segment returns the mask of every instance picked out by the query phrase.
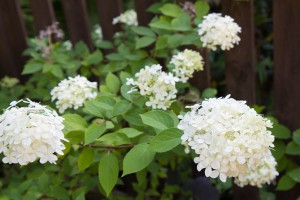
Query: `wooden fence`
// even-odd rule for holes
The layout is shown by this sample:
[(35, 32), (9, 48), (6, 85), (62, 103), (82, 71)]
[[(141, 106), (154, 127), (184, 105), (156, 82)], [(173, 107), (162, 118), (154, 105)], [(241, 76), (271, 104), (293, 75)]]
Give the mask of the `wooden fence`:
[[(300, 79), (300, 55), (298, 55), (300, 51), (300, 1), (294, 0), (273, 0), (274, 52), (274, 85), (275, 113), (277, 118), (283, 123), (293, 130), (300, 127), (300, 91), (297, 86)], [(255, 85), (256, 81), (255, 66), (256, 66), (254, 18), (253, 16), (254, 10), (253, 5), (255, 0), (222, 0), (223, 13), (233, 16), (242, 28), (241, 41), (240, 45), (225, 53), (226, 79), (227, 90), (234, 98), (246, 100), (250, 104), (255, 103), (256, 97), (256, 92)], [(26, 48), (26, 32), (22, 16), (22, 12), (18, 0), (0, 0), (0, 77), (4, 75), (19, 76), (25, 62), (26, 58), (21, 56), (22, 51)], [(61, 0), (67, 26), (70, 38), (73, 43), (82, 40), (87, 43), (90, 48), (92, 48), (89, 23), (85, 0)], [(104, 39), (111, 40), (113, 34), (120, 28), (111, 24), (113, 18), (119, 15), (122, 9), (122, 4), (120, 0), (95, 0), (99, 17), (99, 22), (103, 30)], [(34, 25), (37, 32), (56, 21), (52, 3), (52, 0), (30, 0), (30, 5), (34, 20)], [(135, 0), (135, 5), (138, 17), (139, 24), (146, 25), (153, 16), (146, 12), (146, 8), (156, 0)], [(259, 199), (258, 189), (247, 187), (243, 189), (234, 188), (234, 195), (235, 199)], [(299, 190), (285, 194), (284, 199), (296, 199), (299, 194)], [(199, 74), (207, 81), (206, 85), (210, 85), (209, 74)]]

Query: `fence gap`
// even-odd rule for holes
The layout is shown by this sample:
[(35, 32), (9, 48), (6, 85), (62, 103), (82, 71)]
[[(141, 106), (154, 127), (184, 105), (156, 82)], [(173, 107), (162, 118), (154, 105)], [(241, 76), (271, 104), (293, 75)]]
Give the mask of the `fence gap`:
[[(246, 100), (248, 105), (254, 104), (256, 100), (256, 95), (255, 84), (256, 80), (255, 69), (255, 61), (254, 18), (254, 9), (253, 0), (245, 1), (223, 0), (222, 3), (222, 9), (223, 13), (232, 17), (242, 28), (242, 33), (240, 34), (241, 40), (239, 45), (228, 51), (225, 51), (224, 55), (225, 57), (225, 68), (226, 84), (227, 92), (233, 96), (231, 97), (241, 100)], [(236, 200), (259, 200), (259, 191), (256, 187), (248, 186), (241, 188), (235, 185), (233, 187), (233, 198)]]
[(115, 17), (119, 16), (122, 10), (122, 5), (120, 1), (118, 0), (96, 0), (99, 19), (102, 30), (104, 40), (110, 40), (110, 42), (113, 38), (114, 33), (115, 33), (121, 30), (120, 25), (120, 24), (113, 25), (112, 22)]
[(66, 18), (67, 26), (70, 38), (73, 44), (77, 43), (78, 41), (82, 41), (86, 43), (89, 47), (91, 49), (93, 48), (88, 18), (85, 0), (62, 0), (62, 2), (65, 18)]
[(1, 72), (0, 76), (8, 75), (10, 76), (19, 77), (25, 63), (26, 58), (22, 56), (22, 52), (24, 51), (27, 46), (26, 41), (26, 32), (21, 10), (18, 0), (1, 0), (0, 3), (0, 66)]
[(35, 28), (37, 32), (44, 29), (52, 24), (56, 21), (52, 3), (52, 0), (30, 0), (30, 5), (32, 12), (34, 20)]

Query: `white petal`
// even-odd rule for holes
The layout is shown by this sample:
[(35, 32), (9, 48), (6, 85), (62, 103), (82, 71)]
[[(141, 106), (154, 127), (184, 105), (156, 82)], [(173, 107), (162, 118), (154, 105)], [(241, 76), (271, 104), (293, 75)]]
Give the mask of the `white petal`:
[(210, 176), (212, 172), (212, 170), (210, 166), (208, 166), (205, 170), (205, 175), (206, 177), (210, 177)]

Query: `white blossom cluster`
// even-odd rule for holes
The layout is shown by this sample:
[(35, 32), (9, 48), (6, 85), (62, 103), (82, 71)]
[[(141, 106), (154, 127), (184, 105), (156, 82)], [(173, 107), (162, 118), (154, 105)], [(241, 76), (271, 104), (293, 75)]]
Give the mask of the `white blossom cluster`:
[(270, 151), (269, 151), (266, 156), (262, 159), (262, 163), (256, 167), (248, 170), (246, 173), (235, 178), (235, 182), (238, 186), (243, 187), (246, 185), (250, 185), (260, 187), (264, 184), (271, 184), (271, 182), (275, 180), (276, 176), (280, 175), (279, 174), (276, 169), (276, 167), (277, 163), (275, 159), (272, 155)]
[(204, 19), (202, 23), (197, 26), (199, 27), (198, 34), (200, 35), (200, 39), (203, 43), (203, 46), (208, 48), (214, 51), (217, 49), (217, 46), (220, 46), (222, 50), (228, 50), (232, 48), (233, 48), (234, 44), (238, 44), (240, 40), (238, 33), (241, 33), (241, 28), (238, 24), (234, 22), (234, 19), (229, 16), (224, 17), (217, 13), (212, 13), (205, 16), (204, 15)]
[(101, 26), (98, 24), (94, 26), (94, 29), (92, 34), (93, 38), (96, 42), (99, 42), (103, 40), (103, 35)]
[(198, 171), (205, 169), (205, 176), (215, 178), (219, 177), (221, 181), (225, 182), (227, 177), (239, 177), (249, 170), (261, 165), (270, 147), (274, 147), (273, 143), (274, 137), (267, 128), (273, 127), (271, 121), (259, 115), (252, 109), (245, 104), (245, 101), (237, 101), (229, 96), (223, 98), (213, 98), (205, 100), (201, 103), (190, 107), (191, 111), (186, 113), (184, 116), (178, 116), (181, 120), (177, 127), (185, 132), (181, 138), (183, 144), (188, 144), (199, 156), (194, 158)]
[(86, 77), (83, 77), (79, 75), (75, 76), (77, 77), (70, 77), (67, 79), (62, 80), (58, 85), (59, 86), (54, 87), (51, 92), (52, 99), (51, 100), (53, 101), (57, 99), (56, 106), (59, 110), (60, 113), (63, 113), (66, 109), (71, 108), (77, 109), (83, 105), (83, 104), (86, 100), (90, 100), (96, 98), (97, 94), (97, 83), (88, 81)]
[[(44, 106), (38, 103), (28, 100), (13, 101), (10, 105), (0, 117), (0, 153), (3, 153), (5, 157), (1, 160), (5, 163), (18, 163), (21, 165), (25, 165), (39, 159), (40, 163), (56, 163), (57, 159), (56, 154), (63, 155), (63, 151), (65, 147), (62, 141), (67, 141), (64, 137), (63, 131), (64, 126), (62, 123), (64, 119), (58, 115), (55, 111), (50, 110)], [(28, 104), (28, 107), (16, 107), (21, 102)]]
[(5, 77), (1, 79), (0, 84), (1, 87), (11, 88), (18, 84), (20, 82), (19, 79), (11, 77), (5, 76)]
[(182, 52), (180, 52), (172, 57), (170, 63), (174, 65), (175, 67), (173, 70), (173, 71), (178, 78), (183, 82), (187, 82), (188, 79), (192, 77), (193, 77), (193, 73), (196, 71), (203, 70), (203, 64), (204, 64), (202, 56), (198, 53), (198, 52), (187, 49), (186, 49)]
[(132, 79), (133, 78), (128, 78), (126, 84), (133, 86), (131, 91), (135, 91), (139, 90), (140, 94), (149, 98), (147, 102), (146, 101), (146, 106), (151, 107), (154, 109), (161, 109), (166, 110), (171, 104), (176, 96), (177, 92), (175, 85), (179, 80), (178, 78), (173, 76), (171, 73), (167, 73), (162, 71), (162, 66), (158, 65), (153, 65), (151, 66), (147, 66), (139, 71), (139, 72), (135, 74), (136, 80)]
[(135, 10), (128, 10), (126, 11), (117, 17), (114, 18), (112, 24), (114, 24), (121, 23), (126, 24), (130, 26), (138, 26), (137, 14)]

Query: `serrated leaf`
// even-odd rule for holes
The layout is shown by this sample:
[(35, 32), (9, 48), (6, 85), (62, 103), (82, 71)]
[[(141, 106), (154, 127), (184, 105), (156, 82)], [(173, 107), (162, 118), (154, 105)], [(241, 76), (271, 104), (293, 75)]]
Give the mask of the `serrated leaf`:
[(131, 30), (136, 33), (140, 35), (146, 36), (155, 37), (155, 33), (149, 28), (140, 26), (135, 26), (137, 27), (132, 27)]
[(118, 102), (114, 105), (113, 112), (113, 114), (114, 116), (121, 115), (125, 113), (129, 110), (131, 109), (132, 104), (129, 102), (125, 100), (122, 100)]
[(126, 144), (131, 144), (130, 140), (129, 139), (124, 133), (115, 132), (113, 133), (109, 133), (104, 135), (97, 140), (98, 141), (102, 142), (106, 145), (110, 145), (115, 146)]
[(65, 120), (64, 119), (63, 123), (65, 127), (64, 128), (64, 132), (67, 133), (73, 131), (85, 131), (87, 124), (85, 120), (80, 116), (76, 114), (67, 114), (62, 116)]
[(150, 45), (155, 42), (156, 38), (155, 37), (143, 36), (145, 37), (138, 38), (136, 41), (136, 49), (137, 49), (149, 46)]
[(123, 133), (129, 138), (133, 138), (138, 136), (142, 134), (143, 132), (137, 130), (133, 128), (122, 128), (124, 129), (120, 129), (116, 132)]
[(52, 68), (51, 73), (56, 77), (62, 79), (64, 76), (62, 69), (58, 66), (56, 66)]
[(289, 139), (291, 136), (291, 132), (286, 126), (276, 123), (274, 123), (273, 126), (274, 127), (270, 129), (270, 130), (275, 137), (275, 138), (284, 139)]
[(277, 140), (274, 143), (275, 147), (274, 150), (271, 150), (272, 154), (275, 158), (277, 160), (281, 159), (285, 152), (286, 148), (286, 147), (283, 141)]
[(206, 88), (202, 93), (202, 98), (204, 99), (216, 97), (217, 91), (216, 89), (212, 88)]
[(89, 167), (92, 163), (94, 159), (94, 150), (91, 148), (84, 148), (82, 152), (80, 154), (78, 160), (78, 169), (81, 171)]
[(293, 136), (293, 140), (296, 144), (300, 145), (300, 129), (299, 129), (295, 131), (294, 130)]
[(145, 168), (150, 164), (153, 159), (156, 153), (148, 149), (149, 144), (143, 143), (141, 144), (139, 144), (132, 148), (126, 155), (123, 161), (123, 174), (122, 176), (140, 171)]
[(200, 19), (204, 17), (206, 15), (207, 15), (210, 9), (210, 8), (207, 2), (203, 1), (198, 1), (195, 3), (196, 17)]
[(22, 74), (31, 74), (41, 70), (42, 69), (42, 65), (43, 64), (39, 63), (28, 62), (25, 66), (22, 72)]
[(126, 84), (127, 80), (127, 78), (131, 78), (131, 75), (127, 72), (121, 71), (120, 74), (120, 79), (123, 84)]
[(300, 155), (300, 145), (299, 145), (296, 143), (292, 141), (290, 142), (289, 142), (286, 148), (286, 154), (293, 155)]
[(158, 110), (153, 110), (155, 111), (150, 111), (146, 113), (140, 115), (142, 120), (145, 125), (148, 125), (159, 130), (163, 130), (177, 126), (176, 122), (174, 122), (174, 120), (170, 114), (164, 111)]
[(300, 183), (300, 169), (299, 168), (297, 169), (292, 170), (287, 173), (290, 177), (290, 178), (299, 183)]
[(296, 182), (291, 178), (287, 175), (283, 175), (279, 180), (276, 190), (284, 191), (288, 190), (292, 188), (296, 185)]
[(159, 36), (157, 40), (156, 41), (155, 46), (155, 50), (158, 50), (166, 48), (168, 45), (168, 36), (164, 35), (163, 36)]
[(110, 152), (109, 152), (104, 155), (101, 158), (99, 162), (98, 174), (100, 183), (105, 192), (108, 197), (109, 195), (116, 184), (118, 179), (119, 169), (119, 167), (118, 160), (116, 156)]
[(106, 127), (105, 124), (97, 125), (99, 124), (94, 123), (92, 124), (87, 128), (85, 134), (85, 138), (84, 140), (86, 145), (87, 144), (94, 142), (97, 139), (106, 131)]
[(174, 4), (165, 4), (159, 9), (164, 15), (168, 16), (175, 17), (181, 12), (182, 12), (181, 8), (178, 5)]
[(119, 90), (121, 85), (119, 78), (115, 75), (111, 73), (109, 73), (106, 78), (106, 83), (107, 87), (111, 92), (116, 94), (116, 92), (117, 94)]
[(161, 132), (154, 137), (150, 143), (149, 148), (151, 150), (155, 152), (160, 152), (160, 153), (168, 151), (172, 149), (181, 143), (181, 141), (182, 131), (176, 128), (169, 128), (171, 129), (167, 129)]
[(103, 60), (103, 56), (101, 52), (98, 50), (95, 51), (95, 52), (89, 55), (84, 59), (83, 63), (86, 65), (96, 64), (102, 61)]

